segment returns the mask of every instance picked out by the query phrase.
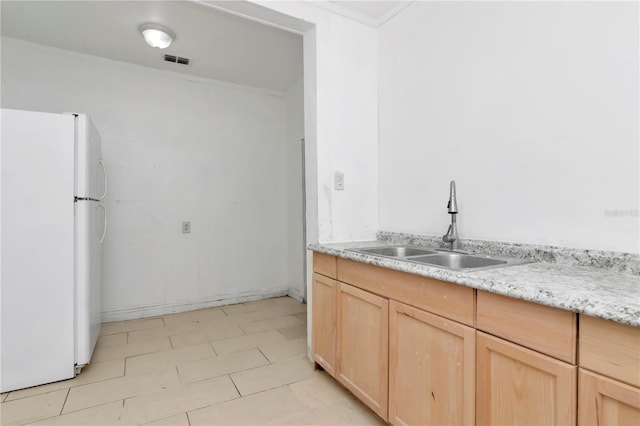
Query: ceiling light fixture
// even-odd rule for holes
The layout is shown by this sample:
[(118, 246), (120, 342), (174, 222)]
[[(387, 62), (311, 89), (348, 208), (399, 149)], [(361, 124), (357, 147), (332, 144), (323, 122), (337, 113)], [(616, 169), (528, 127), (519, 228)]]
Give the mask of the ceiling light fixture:
[(147, 44), (154, 48), (165, 49), (172, 43), (175, 38), (175, 34), (168, 28), (158, 24), (147, 23), (140, 26), (139, 29)]

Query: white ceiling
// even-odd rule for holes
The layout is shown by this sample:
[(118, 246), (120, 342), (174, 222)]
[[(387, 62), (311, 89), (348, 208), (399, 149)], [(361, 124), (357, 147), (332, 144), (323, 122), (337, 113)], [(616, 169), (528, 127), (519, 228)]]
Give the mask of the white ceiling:
[[(15, 1), (1, 0), (1, 35), (50, 46), (145, 66), (240, 84), (281, 91), (285, 90), (302, 77), (302, 36), (237, 17), (209, 7), (186, 1)], [(138, 31), (139, 25), (149, 22), (165, 25), (175, 32), (176, 40), (169, 48), (161, 50), (147, 46)], [(163, 58), (164, 54), (186, 57), (192, 61), (188, 66), (165, 62)]]

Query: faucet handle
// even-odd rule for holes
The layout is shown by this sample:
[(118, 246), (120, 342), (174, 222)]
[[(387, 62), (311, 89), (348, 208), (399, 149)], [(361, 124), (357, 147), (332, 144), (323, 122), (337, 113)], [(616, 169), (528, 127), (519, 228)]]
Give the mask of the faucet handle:
[(442, 238), (443, 241), (448, 243), (451, 242), (451, 238), (450, 240), (451, 235), (452, 225), (449, 225), (448, 229), (446, 233)]

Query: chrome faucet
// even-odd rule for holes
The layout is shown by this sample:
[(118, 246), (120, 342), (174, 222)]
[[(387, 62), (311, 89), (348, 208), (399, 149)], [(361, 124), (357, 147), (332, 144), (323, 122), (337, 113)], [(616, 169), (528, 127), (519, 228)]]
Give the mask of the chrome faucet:
[(458, 211), (457, 206), (455, 181), (452, 180), (450, 183), (450, 194), (449, 201), (447, 206), (448, 212), (451, 216), (451, 224), (448, 229), (447, 233), (442, 237), (443, 241), (450, 244), (450, 249), (454, 250), (458, 248), (459, 244), (459, 240), (457, 228), (456, 217)]

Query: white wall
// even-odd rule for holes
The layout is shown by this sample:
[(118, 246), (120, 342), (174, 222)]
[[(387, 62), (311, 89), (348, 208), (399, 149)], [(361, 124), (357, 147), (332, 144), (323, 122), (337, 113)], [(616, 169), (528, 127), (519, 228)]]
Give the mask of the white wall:
[(449, 180), (455, 179), (458, 185), (459, 229), (461, 237), (631, 252), (638, 252), (639, 165), (638, 2), (415, 2), (380, 28), (380, 229), (438, 235), (446, 233), (449, 217), (446, 210)]
[[(92, 117), (103, 138), (103, 153), (110, 176), (107, 204), (110, 224), (104, 248), (104, 289), (103, 306), (106, 320), (128, 318), (215, 304), (220, 299), (288, 293), (287, 249), (287, 151), (286, 104), (284, 94), (264, 92), (208, 81), (190, 81), (180, 76), (7, 39), (2, 39), (2, 107), (56, 112), (67, 111), (86, 112)], [(181, 221), (192, 222), (191, 234), (181, 234)]]
[(287, 157), (287, 222), (288, 276), (288, 295), (302, 301), (305, 296), (304, 257), (306, 250), (304, 246), (303, 222), (303, 148), (301, 139), (304, 138), (304, 103), (303, 80), (301, 79), (287, 90), (286, 97), (287, 143), (286, 147)]
[[(305, 135), (307, 151), (307, 204), (308, 242), (331, 242), (375, 239), (378, 223), (378, 53), (377, 30), (313, 5), (313, 2), (285, 1), (228, 2), (212, 0), (206, 3), (268, 23), (299, 31), (304, 34)], [(345, 191), (333, 190), (333, 175), (336, 170), (345, 174)]]
[[(374, 239), (378, 226), (378, 38), (376, 30), (301, 1), (263, 1), (231, 2), (208, 0), (204, 3), (259, 21), (303, 33), (304, 79), (305, 171), (306, 187), (306, 237), (308, 243), (366, 240)], [(307, 315), (311, 318), (312, 296), (310, 289), (312, 269), (311, 254), (308, 250), (306, 256)], [(333, 189), (333, 173), (340, 170), (345, 176), (345, 190), (339, 193)], [(311, 320), (308, 324), (308, 349), (311, 347)]]

